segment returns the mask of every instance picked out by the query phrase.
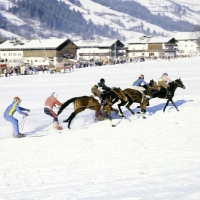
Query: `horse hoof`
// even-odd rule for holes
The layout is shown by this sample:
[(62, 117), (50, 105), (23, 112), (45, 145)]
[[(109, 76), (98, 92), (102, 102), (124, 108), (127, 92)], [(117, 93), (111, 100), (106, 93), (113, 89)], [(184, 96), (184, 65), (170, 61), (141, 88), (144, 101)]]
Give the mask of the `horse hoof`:
[(116, 127), (116, 125), (112, 125), (112, 127)]

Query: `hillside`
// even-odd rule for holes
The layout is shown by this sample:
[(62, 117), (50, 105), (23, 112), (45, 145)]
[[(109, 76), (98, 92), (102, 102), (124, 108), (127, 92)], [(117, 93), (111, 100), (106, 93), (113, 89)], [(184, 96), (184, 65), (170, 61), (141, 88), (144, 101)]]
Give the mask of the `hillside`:
[(143, 1), (131, 0), (127, 1), (121, 0), (65, 0), (61, 1), (57, 0), (49, 0), (47, 5), (45, 0), (23, 0), (19, 1), (9, 0), (0, 0), (0, 38), (13, 37), (13, 35), (19, 35), (19, 37), (33, 38), (40, 37), (46, 38), (53, 37), (61, 37), (72, 38), (76, 40), (81, 38), (86, 39), (94, 37), (94, 35), (98, 35), (110, 38), (118, 38), (122, 40), (128, 39), (132, 37), (137, 37), (143, 35), (171, 36), (174, 31), (190, 31), (193, 29), (194, 25), (199, 23), (200, 15), (198, 8), (200, 8), (200, 3), (196, 0), (189, 5), (186, 0), (179, 0), (175, 2), (171, 0), (156, 0), (152, 2), (151, 0), (141, 0)]

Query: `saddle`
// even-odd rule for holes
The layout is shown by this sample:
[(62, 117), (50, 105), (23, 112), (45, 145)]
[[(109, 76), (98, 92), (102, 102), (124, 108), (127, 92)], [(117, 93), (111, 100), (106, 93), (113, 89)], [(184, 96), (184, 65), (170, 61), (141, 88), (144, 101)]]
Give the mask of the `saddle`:
[(161, 86), (159, 92), (159, 96), (165, 97), (166, 98), (170, 96), (173, 96), (174, 94), (170, 87), (167, 88), (167, 89)]

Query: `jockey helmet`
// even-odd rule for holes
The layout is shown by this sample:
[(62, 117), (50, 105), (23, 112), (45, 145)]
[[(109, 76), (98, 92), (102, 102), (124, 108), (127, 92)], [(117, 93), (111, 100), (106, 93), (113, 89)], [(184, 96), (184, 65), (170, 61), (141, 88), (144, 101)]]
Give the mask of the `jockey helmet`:
[(168, 73), (163, 73), (162, 76), (168, 76)]
[(15, 97), (14, 97), (13, 101), (16, 101), (19, 105), (21, 103), (21, 99), (17, 96)]
[(55, 92), (54, 92), (50, 95), (53, 96), (55, 98), (57, 98), (58, 94)]
[(141, 75), (138, 77), (144, 79), (144, 75)]
[(105, 82), (105, 79), (101, 78), (100, 81), (101, 82)]

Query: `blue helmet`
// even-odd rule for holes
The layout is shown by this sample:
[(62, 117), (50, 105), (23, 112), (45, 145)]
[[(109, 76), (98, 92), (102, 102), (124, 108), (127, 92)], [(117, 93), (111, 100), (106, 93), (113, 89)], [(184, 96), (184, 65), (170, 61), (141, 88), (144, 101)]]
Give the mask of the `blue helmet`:
[(163, 73), (162, 76), (168, 76), (168, 73)]

